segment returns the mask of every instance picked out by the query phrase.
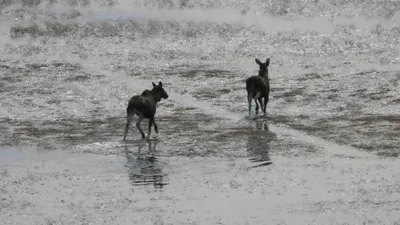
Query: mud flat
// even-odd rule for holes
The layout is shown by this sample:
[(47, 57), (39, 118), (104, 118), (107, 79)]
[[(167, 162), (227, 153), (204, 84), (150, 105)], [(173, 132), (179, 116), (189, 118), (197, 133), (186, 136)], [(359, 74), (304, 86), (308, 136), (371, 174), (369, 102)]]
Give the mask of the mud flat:
[[(340, 155), (315, 154), (311, 157), (304, 154), (283, 154), (271, 150), (268, 158), (257, 162), (254, 157), (226, 156), (168, 156), (161, 154), (169, 146), (156, 138), (148, 141), (135, 141), (135, 143), (113, 143), (114, 154), (96, 154), (84, 151), (58, 150), (40, 150), (29, 148), (1, 147), (0, 152), (0, 192), (1, 196), (0, 219), (4, 225), (13, 224), (395, 224), (399, 224), (400, 186), (397, 182), (400, 178), (399, 160), (395, 158), (380, 158), (374, 155)], [(302, 148), (297, 148), (296, 152), (301, 152)]]
[[(26, 0), (0, 2), (0, 224), (224, 224), (400, 224), (399, 184), (400, 108), (399, 90), (400, 78), (400, 38), (399, 1), (308, 1), (241, 1), (221, 0), (205, 1), (119, 0), (83, 1)], [(160, 133), (143, 142), (133, 125), (126, 142), (122, 142), (126, 106), (130, 97), (143, 91), (156, 81), (163, 81), (170, 98), (159, 103), (156, 118)], [(248, 119), (244, 79), (257, 73), (256, 57), (262, 60), (271, 57), (270, 71), (271, 97), (265, 118)]]

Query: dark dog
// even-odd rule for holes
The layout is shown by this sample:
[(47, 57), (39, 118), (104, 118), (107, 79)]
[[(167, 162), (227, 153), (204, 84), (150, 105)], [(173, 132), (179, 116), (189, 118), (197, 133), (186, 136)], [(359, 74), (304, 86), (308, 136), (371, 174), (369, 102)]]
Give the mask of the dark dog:
[(255, 59), (256, 62), (259, 66), (259, 72), (258, 76), (253, 76), (249, 77), (246, 81), (246, 87), (248, 100), (248, 104), (249, 116), (251, 113), (251, 105), (252, 99), (254, 99), (256, 106), (256, 115), (258, 114), (259, 108), (259, 103), (261, 106), (261, 108), (264, 113), (265, 116), (266, 112), (266, 108), (269, 100), (269, 96), (270, 88), (268, 74), (268, 67), (270, 63), (270, 58), (268, 58), (265, 63), (261, 63), (259, 59)]
[(145, 118), (149, 119), (148, 136), (150, 136), (151, 132), (151, 126), (154, 125), (154, 129), (157, 134), (158, 132), (158, 128), (156, 124), (154, 119), (156, 111), (156, 105), (162, 98), (167, 100), (168, 95), (162, 86), (162, 84), (160, 81), (158, 86), (153, 82), (153, 90), (147, 90), (143, 91), (141, 95), (136, 95), (132, 97), (129, 101), (127, 109), (127, 123), (125, 128), (125, 132), (123, 140), (125, 140), (127, 133), (129, 129), (130, 122), (131, 122), (135, 113), (139, 117), (137, 121), (136, 126), (141, 134), (143, 139), (146, 137), (140, 126), (141, 121)]

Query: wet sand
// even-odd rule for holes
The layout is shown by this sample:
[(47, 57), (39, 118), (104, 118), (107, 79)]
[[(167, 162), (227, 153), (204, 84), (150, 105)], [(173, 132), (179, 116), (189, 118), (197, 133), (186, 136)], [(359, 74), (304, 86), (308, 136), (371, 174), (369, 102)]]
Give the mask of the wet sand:
[[(395, 1), (372, 0), (355, 3), (347, 1), (245, 1), (218, 0), (206, 2), (155, 0), (70, 1), (37, 0), (33, 1), (0, 1), (0, 220), (0, 224), (302, 224), (400, 224), (399, 192), (400, 112), (399, 4)], [(131, 126), (126, 142), (122, 142), (127, 102), (132, 95), (140, 93), (156, 81), (162, 81), (170, 98), (159, 103), (156, 119), (160, 132), (151, 136), (149, 140), (142, 140), (135, 126)], [(254, 58), (262, 60), (271, 57), (269, 72), (271, 94), (266, 117), (248, 116), (244, 79), (258, 73)], [(147, 131), (146, 119), (141, 126)]]
[[(9, 102), (14, 116), (2, 120), (5, 131), (1, 137), (3, 144), (0, 153), (1, 220), (8, 224), (228, 224), (393, 224), (398, 222), (400, 186), (396, 182), (400, 177), (398, 159), (387, 153), (399, 141), (387, 139), (396, 136), (395, 129), (388, 129), (385, 143), (389, 143), (388, 147), (376, 151), (363, 151), (348, 145), (352, 133), (361, 142), (367, 137), (380, 137), (377, 133), (366, 133), (366, 137), (341, 126), (384, 128), (377, 117), (352, 114), (340, 117), (343, 123), (323, 117), (318, 118), (301, 115), (289, 115), (275, 107), (282, 94), (288, 102), (293, 94), (284, 94), (289, 90), (273, 90), (272, 112), (266, 116), (250, 117), (246, 116), (245, 102), (239, 102), (243, 109), (234, 111), (227, 106), (224, 95), (215, 98), (203, 94), (212, 93), (212, 89), (201, 92), (199, 87), (192, 90), (200, 95), (193, 98), (171, 91), (171, 98), (160, 103), (156, 120), (160, 131), (158, 135), (153, 133), (149, 140), (142, 140), (136, 128), (132, 125), (125, 143), (122, 138), (125, 121), (123, 95), (102, 94), (97, 83), (109, 83), (112, 92), (121, 93), (121, 88), (127, 89), (123, 82), (92, 71), (85, 71), (72, 66), (75, 76), (68, 78), (73, 85), (64, 100), (48, 93), (68, 90), (65, 86), (47, 85), (44, 78), (38, 86), (10, 81), (7, 85), (16, 85), (25, 92), (23, 102), (43, 106), (19, 111), (19, 102)], [(396, 117), (382, 115), (383, 121), (394, 121), (386, 126), (396, 127)], [(241, 83), (234, 83), (232, 89), (235, 96), (239, 96)], [(83, 91), (85, 83), (90, 84), (95, 92)], [(47, 75), (39, 69), (31, 69), (40, 77)], [(46, 108), (47, 116), (41, 117), (42, 107)], [(369, 146), (376, 148), (376, 142), (364, 142)], [(66, 64), (60, 72), (60, 77), (70, 65)], [(143, 120), (142, 127), (147, 131), (147, 120)], [(30, 92), (38, 96), (31, 97)]]
[[(396, 181), (400, 178), (398, 158), (379, 157), (373, 153), (364, 152), (288, 129), (281, 125), (273, 125), (269, 117), (245, 118), (238, 120), (210, 116), (192, 108), (181, 109), (177, 107), (168, 116), (158, 117), (159, 134), (152, 134), (149, 139), (143, 140), (136, 129), (130, 129), (126, 142), (121, 140), (123, 129), (113, 130), (113, 121), (123, 128), (124, 118), (109, 119), (109, 124), (98, 122), (86, 123), (82, 121), (74, 125), (81, 125), (62, 137), (53, 132), (37, 131), (32, 137), (39, 143), (34, 147), (2, 147), (0, 153), (0, 171), (1, 209), (0, 220), (10, 224), (248, 224), (393, 224), (398, 223), (400, 188)], [(70, 147), (56, 149), (57, 144), (65, 147), (68, 142)], [(48, 143), (47, 148), (38, 139)], [(142, 127), (147, 128), (145, 119)]]
[[(149, 140), (142, 140), (136, 128), (132, 125), (125, 142), (122, 141), (125, 118), (124, 110), (129, 95), (139, 90), (143, 83), (127, 84), (123, 73), (87, 70), (67, 64), (27, 66), (35, 85), (15, 81), (19, 72), (5, 73), (5, 78), (10, 77), (2, 97), (9, 109), (2, 118), (2, 126), (5, 131), (0, 137), (3, 144), (0, 153), (1, 220), (8, 224), (234, 224), (393, 224), (398, 222), (400, 186), (396, 182), (400, 177), (396, 143), (397, 117), (383, 113), (373, 116), (350, 107), (343, 116), (340, 110), (314, 117), (277, 107), (282, 99), (300, 109), (309, 109), (291, 100), (295, 96), (308, 97), (314, 94), (298, 90), (296, 95), (288, 89), (273, 89), (273, 99), (267, 116), (246, 116), (245, 101), (240, 101), (243, 83), (236, 81), (218, 97), (209, 96), (215, 89), (212, 84), (207, 91), (199, 85), (190, 90), (188, 95), (180, 93), (179, 86), (169, 92), (171, 98), (160, 102), (156, 119), (160, 132), (151, 136)], [(381, 140), (386, 147), (380, 148), (377, 142), (382, 133), (367, 132), (369, 128), (385, 130), (386, 138)], [(66, 81), (61, 83), (53, 82), (48, 76), (50, 70), (52, 77)], [(365, 144), (366, 150), (355, 148), (357, 142)], [(63, 79), (69, 67), (74, 75)], [(23, 90), (21, 95), (14, 96), (12, 90)], [(220, 70), (222, 82), (229, 80)], [(231, 108), (229, 98), (238, 100)], [(147, 131), (147, 120), (143, 120), (142, 127)], [(107, 93), (101, 88), (103, 84), (108, 84)], [(202, 76), (214, 73), (205, 71)], [(371, 107), (367, 102), (363, 108)]]
[[(142, 146), (128, 146), (123, 150), (125, 155), (97, 155), (60, 150), (52, 151), (38, 151), (31, 149), (1, 148), (2, 153), (0, 170), (1, 210), (0, 218), (3, 224), (246, 224), (394, 224), (399, 223), (400, 187), (397, 182), (400, 178), (400, 174), (392, 171), (399, 171), (399, 164), (397, 159), (382, 159), (371, 155), (363, 157), (321, 156), (309, 158), (299, 157), (271, 156), (273, 163), (267, 166), (255, 167), (247, 158), (158, 156), (156, 151), (162, 151), (159, 146), (154, 147), (155, 141), (143, 141)], [(154, 144), (148, 150), (149, 143)]]

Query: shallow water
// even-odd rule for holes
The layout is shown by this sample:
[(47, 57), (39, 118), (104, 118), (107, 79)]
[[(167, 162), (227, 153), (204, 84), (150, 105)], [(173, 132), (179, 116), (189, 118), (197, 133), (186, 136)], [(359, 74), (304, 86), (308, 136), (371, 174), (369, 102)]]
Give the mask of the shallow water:
[(396, 181), (399, 177), (397, 160), (384, 160), (373, 157), (368, 158), (328, 157), (298, 157), (274, 156), (274, 163), (267, 166), (255, 167), (246, 159), (237, 157), (157, 156), (158, 146), (148, 151), (147, 146), (126, 147), (125, 155), (104, 155), (81, 153), (70, 153), (64, 150), (46, 151), (34, 156), (31, 151), (1, 148), (2, 156), (0, 169), (2, 201), (0, 205), (2, 221), (6, 224), (196, 224), (366, 224), (398, 224), (399, 186)]
[[(10, 196), (2, 200), (0, 218), (8, 224), (45, 223), (125, 224), (124, 219), (143, 224), (266, 224), (292, 224), (296, 221), (312, 224), (338, 224), (349, 223), (394, 224), (399, 188), (392, 181), (398, 179), (396, 167), (400, 150), (400, 56), (400, 4), (395, 1), (280, 1), (139, 1), (111, 0), (87, 1), (44, 1), (4, 1), (0, 3), (0, 110), (1, 147), (2, 191)], [(133, 96), (160, 80), (171, 98), (159, 102), (156, 118), (160, 132), (151, 136), (149, 140), (141, 140), (137, 130), (132, 125), (126, 143), (122, 141), (127, 101)], [(244, 79), (257, 73), (256, 57), (263, 61), (268, 57), (272, 58), (269, 73), (271, 93), (266, 116), (248, 116)], [(71, 201), (57, 210), (55, 199), (71, 191), (63, 179), (54, 178), (54, 172), (73, 180), (77, 173), (84, 178), (75, 181)], [(129, 209), (136, 202), (141, 202), (135, 208), (140, 215), (129, 215), (127, 211), (106, 211), (110, 208)], [(306, 197), (331, 188), (335, 194), (329, 200), (322, 195), (317, 195), (311, 200)], [(27, 176), (42, 181), (41, 187), (29, 181), (18, 186), (15, 182)], [(365, 196), (368, 192), (380, 201), (369, 200), (360, 204), (356, 196)], [(30, 200), (23, 196), (14, 201), (20, 190), (32, 190)], [(106, 196), (95, 199), (91, 188)], [(162, 201), (157, 194), (161, 190), (168, 190)], [(54, 187), (60, 196), (46, 194)], [(268, 183), (269, 174), (280, 182)], [(113, 195), (120, 195), (120, 203), (113, 201)], [(264, 201), (274, 202), (278, 206), (264, 205)], [(210, 189), (204, 180), (217, 185)], [(147, 120), (143, 120), (142, 127), (147, 131)], [(137, 200), (124, 201), (122, 195)], [(100, 180), (104, 172), (109, 180)], [(43, 169), (31, 171), (34, 165)], [(105, 209), (99, 212), (99, 201)], [(243, 188), (238, 193), (232, 186)], [(245, 206), (248, 211), (241, 211), (239, 206)], [(146, 193), (142, 199), (137, 193)], [(377, 179), (372, 184), (367, 179)], [(43, 198), (51, 200), (42, 204)]]

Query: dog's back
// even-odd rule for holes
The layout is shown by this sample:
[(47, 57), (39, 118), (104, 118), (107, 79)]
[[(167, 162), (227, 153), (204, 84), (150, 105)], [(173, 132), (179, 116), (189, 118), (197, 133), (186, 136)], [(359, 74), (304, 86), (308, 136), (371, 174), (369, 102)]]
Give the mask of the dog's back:
[(156, 109), (156, 104), (153, 98), (152, 94), (150, 90), (146, 89), (140, 94), (142, 95), (136, 95), (131, 98), (128, 104), (127, 110), (128, 114), (129, 112), (133, 112), (143, 114), (144, 118), (148, 118), (150, 119), (154, 117)]
[(263, 78), (259, 76), (250, 76), (246, 81), (246, 88), (248, 95), (249, 95), (253, 98), (257, 98), (266, 96), (269, 91), (269, 85), (267, 85)]

